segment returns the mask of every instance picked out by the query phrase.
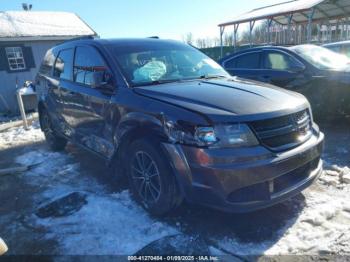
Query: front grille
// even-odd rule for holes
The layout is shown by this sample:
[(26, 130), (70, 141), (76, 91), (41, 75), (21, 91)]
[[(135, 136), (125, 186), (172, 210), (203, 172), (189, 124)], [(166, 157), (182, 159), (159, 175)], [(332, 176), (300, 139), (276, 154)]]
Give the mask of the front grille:
[(270, 119), (254, 121), (249, 123), (251, 127), (254, 131), (262, 144), (275, 151), (280, 151), (292, 148), (297, 146), (307, 140), (311, 135), (311, 119), (310, 115), (309, 110), (306, 109), (301, 111), (288, 115)]
[(257, 201), (267, 201), (272, 199), (274, 194), (277, 194), (289, 188), (294, 186), (300, 182), (307, 179), (312, 171), (317, 168), (321, 157), (318, 157), (300, 167), (296, 168), (296, 169), (287, 173), (277, 177), (269, 181), (266, 181), (248, 186), (237, 190), (232, 192), (228, 195), (227, 200), (232, 203), (248, 202)]

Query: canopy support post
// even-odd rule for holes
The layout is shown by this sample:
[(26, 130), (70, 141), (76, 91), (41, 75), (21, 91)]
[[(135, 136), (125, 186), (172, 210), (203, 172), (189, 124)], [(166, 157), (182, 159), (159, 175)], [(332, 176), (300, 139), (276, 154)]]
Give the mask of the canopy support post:
[(291, 35), (292, 37), (291, 30), (291, 24), (293, 16), (293, 14), (292, 14), (288, 16), (288, 39), (286, 40), (286, 44), (289, 44), (291, 41)]
[(339, 28), (339, 21), (337, 18), (336, 22), (335, 31), (335, 40), (338, 40), (339, 42), (339, 38), (340, 39), (338, 30)]
[(223, 58), (223, 35), (225, 28), (224, 26), (220, 26), (220, 58)]
[(271, 42), (271, 34), (270, 30), (272, 23), (273, 19), (271, 18), (267, 20), (268, 24), (267, 30), (268, 38), (268, 44), (272, 43)]
[(250, 21), (249, 24), (250, 29), (249, 33), (249, 37), (250, 47), (252, 47), (252, 33), (255, 23), (255, 19), (254, 21)]
[(234, 24), (234, 50), (236, 50), (237, 46), (237, 36), (239, 24)]
[(344, 40), (344, 21), (342, 18), (341, 23), (341, 29), (340, 36), (340, 40)]
[(312, 8), (309, 14), (308, 15), (308, 21), (307, 36), (307, 42), (309, 43), (311, 42), (312, 30), (312, 22), (313, 16), (315, 12), (315, 8)]

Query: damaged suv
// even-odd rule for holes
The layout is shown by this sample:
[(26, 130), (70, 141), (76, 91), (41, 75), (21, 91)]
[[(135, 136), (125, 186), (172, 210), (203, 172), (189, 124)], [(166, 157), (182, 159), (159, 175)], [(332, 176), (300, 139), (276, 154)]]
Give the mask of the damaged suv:
[(118, 40), (86, 39), (68, 41), (49, 50), (44, 59), (36, 80), (36, 88), (39, 94), (39, 111), (41, 128), (53, 150), (62, 150), (69, 141), (81, 146), (105, 159), (114, 170), (113, 174), (118, 177), (127, 176), (132, 194), (143, 207), (154, 215), (163, 215), (177, 207), (183, 200), (232, 212), (246, 212), (266, 207), (287, 199), (299, 193), (313, 182), (322, 172), (321, 155), (324, 137), (313, 120), (310, 105), (302, 95), (270, 85), (231, 76), (215, 62), (191, 46), (174, 41), (149, 38), (145, 39), (122, 39)]

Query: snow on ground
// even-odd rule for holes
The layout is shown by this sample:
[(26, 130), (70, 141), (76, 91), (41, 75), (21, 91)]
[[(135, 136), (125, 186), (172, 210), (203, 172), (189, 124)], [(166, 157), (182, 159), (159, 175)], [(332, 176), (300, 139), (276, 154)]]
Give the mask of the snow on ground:
[[(275, 244), (268, 241), (261, 243), (240, 243), (229, 237), (218, 241), (220, 247), (228, 251), (241, 255), (261, 254), (263, 252), (268, 255), (299, 254), (315, 254), (319, 253), (330, 254), (334, 253), (339, 254), (350, 254), (350, 181), (343, 179), (350, 175), (350, 171), (349, 167), (330, 166), (325, 162), (325, 171), (321, 177), (312, 188), (304, 192), (305, 200), (304, 206), (296, 221), (290, 221), (278, 234), (280, 235), (279, 239)], [(300, 203), (293, 199), (283, 203), (286, 205), (295, 205), (296, 208)]]
[[(51, 152), (45, 149), (35, 150), (16, 157), (16, 163), (24, 165), (41, 164), (23, 176), (27, 183), (41, 188), (34, 197), (38, 205), (43, 205), (72, 192), (78, 191), (87, 194), (87, 204), (81, 210), (67, 217), (50, 218), (40, 219), (34, 214), (28, 219), (34, 227), (44, 226), (49, 229), (48, 239), (53, 238), (58, 240), (60, 244), (60, 253), (69, 254), (132, 254), (151, 242), (170, 235), (178, 233), (176, 229), (151, 218), (146, 212), (133, 201), (127, 190), (120, 193), (109, 194), (91, 177), (83, 176), (78, 163), (74, 163), (74, 159), (68, 154), (64, 152)], [(34, 125), (27, 132), (22, 128), (16, 128), (0, 134), (0, 145), (7, 147), (29, 142), (37, 142), (43, 140), (43, 136), (38, 125)]]
[(21, 145), (26, 144), (38, 142), (44, 140), (44, 136), (40, 129), (38, 121), (35, 121), (32, 126), (29, 127), (29, 130), (26, 130), (22, 127), (18, 127), (12, 128), (8, 130), (5, 132), (0, 132), (0, 150), (8, 149), (17, 145)]
[[(16, 158), (16, 163), (28, 165), (37, 163), (41, 164), (23, 176), (27, 183), (41, 188), (33, 198), (38, 206), (48, 203), (71, 192), (81, 191), (87, 195), (87, 204), (74, 214), (64, 217), (42, 219), (33, 214), (29, 219), (33, 226), (48, 228), (47, 239), (57, 239), (59, 244), (59, 253), (72, 254), (131, 254), (153, 241), (166, 236), (177, 234), (181, 232), (181, 228), (172, 226), (152, 218), (132, 200), (128, 192), (110, 193), (93, 177), (84, 175), (79, 164), (69, 152), (51, 152), (47, 149), (41, 148), (26, 152)], [(350, 167), (333, 165), (327, 156), (325, 163), (325, 171), (322, 177), (309, 189), (304, 192), (305, 202), (295, 199), (287, 201), (283, 205), (291, 205), (295, 210), (296, 219), (290, 219), (277, 234), (277, 240), (244, 243), (239, 241), (233, 235), (227, 235), (219, 239), (210, 239), (221, 250), (240, 255), (264, 254), (310, 254), (327, 253), (350, 254)], [(0, 150), (22, 144), (43, 141), (43, 136), (37, 123), (27, 131), (17, 128), (0, 133)]]

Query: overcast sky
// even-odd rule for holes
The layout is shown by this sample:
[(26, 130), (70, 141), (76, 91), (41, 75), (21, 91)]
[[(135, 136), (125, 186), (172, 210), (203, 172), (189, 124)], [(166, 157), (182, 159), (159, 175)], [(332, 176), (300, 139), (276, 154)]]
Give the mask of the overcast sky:
[[(255, 8), (276, 3), (283, 2), (283, 0), (123, 0), (101, 0), (97, 1), (81, 0), (33, 0), (28, 2), (33, 4), (33, 10), (36, 11), (42, 10), (75, 12), (82, 18), (103, 38), (122, 37), (139, 37), (152, 36), (156, 35), (162, 38), (182, 39), (182, 36), (191, 31), (195, 38), (202, 37), (211, 37), (219, 35), (219, 30), (217, 24), (227, 21), (240, 14)], [(2, 11), (13, 10), (22, 10), (22, 4), (26, 0), (0, 0)]]

